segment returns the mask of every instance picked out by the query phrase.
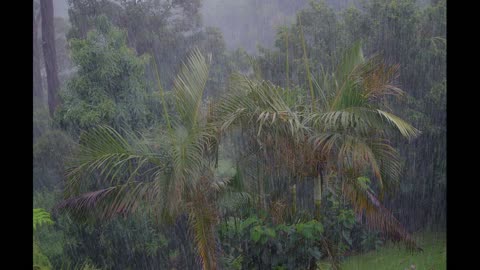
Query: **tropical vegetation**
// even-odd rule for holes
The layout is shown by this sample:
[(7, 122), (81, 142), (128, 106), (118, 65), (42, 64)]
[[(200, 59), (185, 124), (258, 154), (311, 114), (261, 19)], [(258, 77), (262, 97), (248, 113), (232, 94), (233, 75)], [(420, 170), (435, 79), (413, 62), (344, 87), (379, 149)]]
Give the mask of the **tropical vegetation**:
[[(33, 247), (34, 269), (363, 269), (380, 260), (386, 269), (393, 264), (444, 267), (445, 252), (445, 221), (446, 57), (445, 0), (420, 5), (414, 1), (370, 0), (337, 11), (324, 1), (312, 1), (297, 13), (292, 23), (278, 27), (273, 48), (258, 47), (258, 55), (240, 49), (228, 50), (220, 30), (200, 25), (200, 1), (69, 1), (69, 24), (61, 28), (69, 44), (57, 57), (68, 74), (61, 78), (57, 104), (53, 113), (42, 89), (34, 88), (34, 180)], [(43, 80), (33, 78), (38, 87)]]

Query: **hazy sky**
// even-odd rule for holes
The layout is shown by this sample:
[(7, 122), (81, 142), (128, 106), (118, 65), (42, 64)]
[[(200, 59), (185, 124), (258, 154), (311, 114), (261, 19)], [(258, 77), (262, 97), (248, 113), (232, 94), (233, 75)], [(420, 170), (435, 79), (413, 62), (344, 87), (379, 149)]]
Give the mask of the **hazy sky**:
[(57, 17), (68, 17), (68, 5), (67, 0), (53, 0), (54, 8), (54, 16)]

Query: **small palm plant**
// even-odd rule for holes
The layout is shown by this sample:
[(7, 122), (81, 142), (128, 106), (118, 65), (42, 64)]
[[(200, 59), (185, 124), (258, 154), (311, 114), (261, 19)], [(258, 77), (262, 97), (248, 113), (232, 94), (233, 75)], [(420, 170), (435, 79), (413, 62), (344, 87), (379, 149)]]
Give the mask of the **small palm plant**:
[[(108, 126), (99, 126), (82, 135), (80, 141), (80, 151), (68, 171), (68, 181), (65, 193), (67, 199), (57, 206), (62, 209), (68, 209), (72, 214), (80, 216), (93, 215), (107, 219), (117, 214), (127, 214), (143, 207), (154, 209), (157, 214), (165, 220), (173, 220), (180, 214), (186, 213), (194, 233), (196, 246), (204, 269), (217, 269), (214, 227), (217, 221), (217, 216), (214, 200), (216, 192), (224, 186), (225, 179), (215, 176), (214, 157), (217, 141), (215, 128), (206, 118), (206, 107), (202, 99), (208, 76), (210, 58), (206, 59), (198, 50), (194, 50), (176, 78), (173, 91), (176, 115), (169, 115), (165, 109), (166, 128), (155, 132), (155, 140), (123, 130), (122, 134)], [(97, 186), (95, 191), (89, 191), (93, 183)]]

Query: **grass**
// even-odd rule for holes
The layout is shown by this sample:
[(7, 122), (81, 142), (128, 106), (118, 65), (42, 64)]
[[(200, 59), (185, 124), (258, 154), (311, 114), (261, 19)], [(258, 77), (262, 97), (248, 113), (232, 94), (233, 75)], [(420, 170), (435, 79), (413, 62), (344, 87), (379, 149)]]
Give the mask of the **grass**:
[(445, 233), (424, 233), (415, 237), (425, 251), (422, 252), (412, 252), (400, 246), (392, 244), (388, 244), (376, 251), (350, 257), (345, 260), (342, 264), (342, 270), (385, 269), (385, 270), (394, 269), (403, 270), (407, 269), (412, 270), (441, 270), (446, 269), (446, 237)]

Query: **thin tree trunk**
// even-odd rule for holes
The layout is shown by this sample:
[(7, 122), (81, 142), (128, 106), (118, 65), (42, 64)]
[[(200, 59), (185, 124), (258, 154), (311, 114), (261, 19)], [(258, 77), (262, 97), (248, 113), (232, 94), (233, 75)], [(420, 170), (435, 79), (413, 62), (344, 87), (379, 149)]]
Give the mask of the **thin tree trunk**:
[(33, 16), (33, 96), (37, 98), (43, 102), (44, 95), (43, 94), (42, 81), (40, 67), (40, 51), (38, 37), (38, 32), (37, 34), (39, 23), (40, 15), (34, 11)]
[(40, 0), (40, 6), (42, 22), (42, 44), (45, 64), (47, 76), (48, 98), (48, 104), (50, 116), (53, 117), (55, 110), (59, 104), (59, 99), (58, 92), (59, 86), (58, 71), (56, 59), (55, 40), (55, 36), (53, 18), (53, 0)]
[(263, 162), (260, 162), (257, 166), (257, 179), (259, 195), (259, 203), (260, 209), (265, 210), (266, 210), (265, 192), (264, 187), (265, 183), (264, 182), (264, 173)]
[(297, 193), (296, 184), (293, 184), (292, 189), (292, 216), (295, 216), (297, 211)]
[(322, 195), (322, 181), (323, 183), (322, 174), (322, 169), (319, 165), (317, 169), (318, 173), (317, 177), (314, 178), (314, 198), (315, 214), (315, 218), (320, 221), (320, 214)]
[(320, 217), (321, 199), (322, 190), (321, 181), (321, 177), (319, 174), (318, 176), (314, 178), (314, 200), (315, 214), (315, 218), (318, 220)]

